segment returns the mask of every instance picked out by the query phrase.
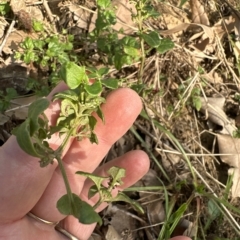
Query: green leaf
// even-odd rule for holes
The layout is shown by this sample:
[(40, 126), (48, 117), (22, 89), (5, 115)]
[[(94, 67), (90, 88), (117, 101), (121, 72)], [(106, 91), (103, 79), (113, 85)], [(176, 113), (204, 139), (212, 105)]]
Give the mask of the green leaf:
[(81, 171), (78, 171), (75, 173), (86, 177), (92, 180), (96, 186), (98, 190), (100, 190), (102, 183), (105, 180), (109, 178), (107, 177), (103, 177), (99, 176), (89, 173)]
[(123, 193), (121, 192), (119, 192), (117, 196), (110, 200), (113, 202), (118, 201), (128, 202), (127, 203), (131, 204), (132, 207), (137, 211), (143, 214), (144, 212), (143, 208), (141, 206), (138, 202), (133, 200)]
[(208, 202), (208, 210), (211, 220), (214, 220), (221, 215), (221, 213), (216, 203), (211, 198)]
[(165, 38), (163, 40), (162, 38), (158, 47), (157, 46), (157, 51), (162, 54), (172, 49), (173, 47), (174, 49), (174, 42), (172, 42), (172, 40)]
[(95, 117), (91, 116), (87, 117), (89, 118), (89, 125), (91, 130), (93, 131), (96, 125), (97, 121)]
[(34, 47), (33, 39), (29, 38), (31, 37), (26, 37), (26, 38), (23, 43), (22, 46), (24, 49), (32, 50)]
[(29, 154), (30, 155), (36, 157), (40, 157), (40, 156), (36, 151), (31, 138), (30, 135), (30, 120), (29, 118), (25, 120), (19, 127), (15, 128), (12, 132), (16, 137), (18, 143), (22, 150)]
[(113, 186), (117, 186), (122, 184), (121, 178), (122, 179), (124, 176), (125, 178), (125, 172), (126, 172), (124, 168), (121, 168), (113, 166), (114, 167), (111, 167), (108, 171), (108, 172), (111, 176), (112, 177), (112, 181), (111, 185)]
[(102, 86), (100, 81), (96, 81), (91, 85), (87, 85), (89, 84), (84, 85), (85, 90), (91, 95), (95, 96), (99, 95), (102, 91)]
[(81, 200), (81, 205), (79, 201), (79, 213), (80, 211), (78, 218), (79, 222), (83, 224), (87, 224), (98, 223), (101, 225), (102, 224), (102, 220), (100, 216), (96, 213), (92, 206), (87, 203), (88, 202), (82, 201)]
[(2, 1), (0, 4), (0, 15), (4, 16), (5, 15), (11, 10), (9, 2), (5, 1)]
[(65, 100), (62, 100), (61, 105), (61, 114), (66, 117), (70, 116), (71, 114), (76, 113), (78, 112), (78, 108), (77, 104), (74, 104), (71, 100), (67, 99), (63, 99)]
[(110, 0), (97, 0), (97, 5), (100, 7), (104, 8), (104, 9), (110, 6), (111, 2)]
[(98, 189), (97, 189), (96, 185), (94, 185), (90, 187), (88, 194), (88, 199), (92, 198), (92, 197), (98, 193)]
[(62, 67), (60, 70), (60, 75), (65, 82), (66, 82), (70, 89), (74, 89), (78, 87), (81, 83), (87, 84), (88, 82), (88, 77), (85, 70), (85, 67), (79, 66), (72, 62), (68, 62), (68, 63), (62, 65)]
[(124, 64), (128, 64), (130, 63), (132, 58), (130, 56), (126, 55), (121, 55), (118, 53), (113, 57), (114, 63), (114, 64), (117, 70), (120, 70)]
[(128, 55), (129, 55), (133, 57), (138, 57), (139, 55), (139, 50), (136, 48), (129, 46), (124, 46), (124, 52)]
[(109, 72), (109, 68), (101, 68), (96, 72), (101, 76), (105, 75)]
[(156, 31), (152, 31), (152, 32), (145, 34), (147, 33), (144, 33), (141, 35), (144, 40), (150, 47), (155, 48), (159, 46), (161, 40), (158, 33)]
[(27, 51), (23, 56), (23, 61), (27, 64), (29, 64), (34, 61), (36, 56), (34, 52), (32, 52), (32, 49), (31, 51)]
[(85, 202), (80, 199), (76, 194), (72, 194), (73, 202), (70, 202), (70, 199), (68, 195), (64, 195), (59, 199), (57, 203), (57, 207), (60, 212), (61, 213), (65, 215), (72, 215), (78, 219), (80, 223), (87, 224), (97, 223), (102, 224), (102, 220), (99, 215), (95, 212), (92, 206)]
[(39, 99), (34, 102), (29, 106), (28, 113), (28, 117), (30, 120), (30, 135), (32, 136), (39, 128), (38, 118), (40, 114), (41, 114), (48, 108), (50, 103), (49, 102), (47, 99), (43, 98), (44, 99)]
[(77, 101), (79, 100), (79, 97), (75, 91), (71, 90), (67, 89), (69, 90), (66, 90), (62, 92), (60, 92), (54, 95), (53, 100), (54, 102), (57, 99), (64, 99), (66, 98), (70, 100)]
[(73, 202), (71, 202), (70, 197), (69, 198), (68, 194), (66, 194), (62, 196), (57, 202), (57, 208), (59, 211), (61, 213), (65, 215), (73, 215), (74, 212), (73, 205), (75, 202), (78, 202), (77, 198), (80, 198), (77, 195), (73, 194), (72, 193)]
[(94, 143), (98, 144), (98, 140), (97, 135), (93, 132), (91, 132), (91, 134), (89, 138), (90, 142), (93, 144)]
[(146, 84), (134, 84), (131, 86), (131, 90), (132, 89), (138, 93), (139, 95), (141, 92), (142, 91), (146, 88)]
[(113, 89), (119, 88), (118, 87), (118, 79), (113, 78), (109, 78), (107, 79), (101, 80), (102, 84), (103, 85), (108, 88)]
[(97, 107), (97, 111), (96, 112), (98, 116), (103, 122), (104, 124), (105, 122), (105, 120), (104, 115), (100, 107)]
[(179, 6), (179, 8), (182, 8), (183, 6), (188, 0), (181, 0)]
[(147, 17), (149, 18), (151, 17), (155, 18), (160, 16), (160, 13), (154, 9), (154, 7), (149, 4), (144, 7), (144, 11), (147, 12)]
[(6, 99), (9, 100), (10, 100), (16, 97), (17, 95), (18, 97), (18, 95), (17, 91), (13, 88), (6, 88)]
[(200, 111), (201, 107), (202, 107), (202, 103), (200, 98), (198, 97), (194, 97), (193, 100), (193, 106), (197, 109), (195, 110)]
[(46, 43), (42, 40), (40, 40), (36, 39), (34, 42), (34, 48), (37, 48), (38, 50), (42, 50), (45, 44)]
[(44, 31), (44, 27), (42, 22), (35, 20), (33, 20), (33, 28), (35, 32), (43, 32)]

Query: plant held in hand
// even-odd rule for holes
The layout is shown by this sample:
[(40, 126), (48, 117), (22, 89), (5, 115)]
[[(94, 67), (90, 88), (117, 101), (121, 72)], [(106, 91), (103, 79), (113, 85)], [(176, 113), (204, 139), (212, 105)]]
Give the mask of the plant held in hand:
[[(72, 193), (62, 161), (62, 154), (64, 149), (71, 138), (75, 138), (78, 140), (88, 137), (92, 143), (99, 143), (94, 130), (97, 120), (92, 114), (95, 112), (100, 119), (104, 122), (104, 117), (101, 109), (101, 105), (105, 100), (101, 95), (104, 86), (112, 89), (116, 88), (118, 84), (116, 79), (103, 79), (108, 72), (108, 68), (104, 68), (97, 70), (92, 68), (87, 69), (72, 62), (68, 62), (62, 66), (59, 76), (65, 81), (69, 89), (54, 95), (53, 100), (61, 100), (61, 111), (57, 121), (56, 126), (49, 126), (48, 121), (44, 113), (50, 103), (46, 98), (39, 99), (32, 104), (29, 108), (28, 117), (24, 123), (23, 123), (13, 131), (21, 148), (27, 153), (40, 159), (40, 166), (44, 167), (52, 163), (56, 159), (62, 174), (66, 188), (67, 194), (61, 197), (57, 203), (57, 207), (62, 214), (75, 216), (81, 223), (88, 224), (96, 222), (101, 223), (101, 217), (94, 211), (102, 202), (125, 201), (130, 203), (136, 208), (142, 211), (141, 207), (122, 193), (118, 193), (117, 197), (112, 197), (111, 191), (122, 183), (121, 178), (125, 176), (125, 170), (117, 167), (112, 167), (109, 171), (109, 177), (100, 177), (92, 174), (79, 171), (76, 173), (87, 177), (92, 180), (94, 184), (89, 191), (89, 198), (93, 197), (97, 192), (99, 195), (99, 200), (93, 208), (88, 203), (81, 200), (77, 195)], [(48, 139), (57, 132), (63, 137), (62, 143), (55, 151), (48, 145)], [(88, 80), (91, 78), (92, 83)], [(89, 71), (89, 75), (85, 74)]]

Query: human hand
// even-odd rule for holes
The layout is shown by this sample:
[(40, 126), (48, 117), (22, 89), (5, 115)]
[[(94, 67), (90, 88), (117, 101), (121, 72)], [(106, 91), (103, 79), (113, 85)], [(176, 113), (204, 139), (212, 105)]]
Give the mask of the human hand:
[[(66, 236), (55, 230), (56, 223), (73, 235), (78, 239), (85, 240), (89, 238), (95, 226), (94, 224), (88, 225), (80, 224), (77, 219), (70, 216), (63, 215), (56, 209), (56, 203), (59, 198), (66, 193), (65, 187), (57, 162), (40, 169), (38, 159), (30, 156), (23, 152), (18, 145), (13, 135), (0, 149), (0, 202), (0, 239), (9, 240), (26, 240), (30, 239), (39, 240), (45, 239), (50, 240), (55, 240), (66, 239)], [(137, 181), (148, 171), (149, 165), (149, 160), (146, 154), (141, 151), (132, 151), (100, 167), (97, 167), (114, 142), (118, 140), (130, 127), (141, 110), (141, 103), (140, 99), (136, 93), (129, 89), (118, 89), (110, 94), (102, 108), (105, 116), (106, 121), (105, 125), (99, 120), (95, 130), (99, 140), (99, 145), (89, 143), (88, 139), (78, 142), (74, 140), (64, 153), (63, 161), (71, 187), (72, 191), (77, 194), (84, 200), (92, 204), (96, 203), (96, 198), (89, 200), (87, 196), (91, 182), (82, 177), (74, 173), (79, 170), (89, 172), (93, 172), (99, 175), (106, 175), (107, 170), (112, 166), (118, 166), (126, 169), (126, 176), (120, 190), (125, 188), (133, 184)], [(59, 110), (59, 103), (54, 101), (46, 112), (51, 124), (55, 123)], [(53, 148), (57, 148), (61, 142), (60, 138), (57, 136), (50, 140), (50, 144)], [(65, 85), (60, 85), (50, 94), (49, 99), (55, 93), (65, 89)], [(30, 211), (36, 216), (48, 222), (44, 223), (27, 215)], [(106, 205), (103, 204), (96, 210), (101, 211)], [(176, 240), (188, 240), (186, 239), (175, 239)]]

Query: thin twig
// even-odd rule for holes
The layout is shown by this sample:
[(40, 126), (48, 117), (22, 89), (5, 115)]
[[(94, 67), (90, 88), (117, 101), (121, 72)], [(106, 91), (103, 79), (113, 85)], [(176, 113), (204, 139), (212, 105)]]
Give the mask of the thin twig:
[(10, 34), (11, 33), (14, 26), (16, 22), (14, 18), (13, 21), (12, 21), (10, 26), (9, 27), (4, 39), (1, 44), (0, 47), (0, 55), (2, 55), (2, 51)]
[[(47, 0), (43, 0), (43, 5), (45, 9), (51, 23), (54, 23), (54, 18), (50, 8), (49, 9), (48, 1)], [(53, 26), (55, 33), (57, 31), (56, 28), (55, 23)]]
[(25, 105), (20, 106), (6, 110), (5, 113), (6, 113), (18, 110), (24, 108), (28, 107), (33, 103), (31, 102)]

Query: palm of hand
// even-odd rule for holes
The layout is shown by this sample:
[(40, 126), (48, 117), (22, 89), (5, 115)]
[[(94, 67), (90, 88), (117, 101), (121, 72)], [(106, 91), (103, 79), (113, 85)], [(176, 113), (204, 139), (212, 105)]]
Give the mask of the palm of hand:
[[(85, 225), (81, 224), (74, 217), (61, 215), (56, 207), (56, 203), (59, 198), (66, 193), (65, 188), (61, 174), (56, 162), (44, 168), (39, 168), (39, 163), (37, 159), (28, 155), (21, 150), (16, 142), (16, 138), (12, 136), (0, 149), (0, 197), (1, 201), (0, 208), (0, 239), (9, 240), (26, 240), (31, 239), (40, 240), (44, 239), (53, 240), (67, 239), (64, 235), (55, 230), (55, 225), (45, 224), (32, 218), (27, 215), (30, 211), (35, 215), (50, 222), (59, 222), (60, 226), (81, 240), (87, 240), (94, 229), (95, 225)], [(103, 109), (106, 121), (105, 125), (99, 120), (95, 130), (99, 140), (99, 145), (91, 144), (88, 139), (79, 142), (73, 140), (64, 153), (63, 159), (65, 167), (71, 187), (72, 192), (79, 195), (83, 200), (93, 204), (97, 202), (97, 196), (89, 200), (87, 196), (91, 182), (87, 180), (83, 177), (75, 174), (76, 171), (94, 172), (99, 175), (106, 175), (107, 170), (112, 166), (118, 166), (126, 169), (126, 176), (120, 190), (133, 184), (137, 181), (148, 171), (149, 165), (149, 160), (146, 154), (141, 151), (132, 151), (100, 167), (97, 167), (114, 142), (118, 140), (131, 126), (141, 110), (141, 101), (137, 94), (129, 89), (118, 89), (109, 95)], [(51, 125), (55, 123), (56, 117), (59, 113), (59, 102), (54, 102), (45, 113), (49, 119)], [(61, 139), (57, 136), (50, 140), (50, 144), (54, 149), (61, 143)], [(50, 100), (53, 94), (67, 88), (63, 85), (59, 85), (49, 96)], [(100, 211), (107, 205), (103, 204), (96, 211)], [(180, 238), (174, 240), (186, 240), (189, 238)]]

